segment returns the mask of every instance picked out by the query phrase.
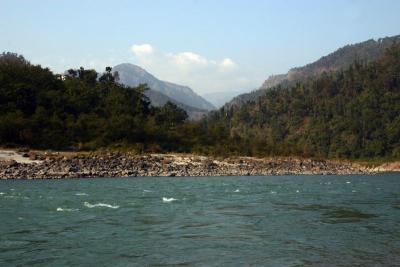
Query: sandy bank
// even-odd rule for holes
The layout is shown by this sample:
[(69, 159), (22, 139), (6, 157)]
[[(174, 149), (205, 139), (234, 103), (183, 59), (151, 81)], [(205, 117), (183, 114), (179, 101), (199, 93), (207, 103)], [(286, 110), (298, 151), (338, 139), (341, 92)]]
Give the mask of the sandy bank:
[(23, 163), (27, 164), (34, 163), (41, 163), (41, 161), (39, 160), (35, 160), (29, 157), (29, 155), (25, 153), (19, 153), (15, 151), (11, 150), (5, 150), (1, 149), (0, 152), (0, 161), (14, 161), (18, 163)]

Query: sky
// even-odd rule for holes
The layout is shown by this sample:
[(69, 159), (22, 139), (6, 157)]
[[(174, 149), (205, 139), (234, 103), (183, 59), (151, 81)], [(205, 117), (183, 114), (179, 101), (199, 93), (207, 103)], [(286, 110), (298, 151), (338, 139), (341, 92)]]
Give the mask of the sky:
[(0, 0), (0, 52), (9, 51), (21, 54), (33, 63), (48, 67), (57, 74), (71, 68), (85, 67), (103, 71), (105, 67), (127, 62), (139, 65), (160, 79), (190, 86), (199, 94), (230, 91), (249, 91), (259, 87), (269, 75), (284, 73), (291, 68), (311, 63), (345, 45), (378, 38), (400, 34), (400, 1), (396, 0), (240, 0), (125, 0), (104, 1), (74, 0)]

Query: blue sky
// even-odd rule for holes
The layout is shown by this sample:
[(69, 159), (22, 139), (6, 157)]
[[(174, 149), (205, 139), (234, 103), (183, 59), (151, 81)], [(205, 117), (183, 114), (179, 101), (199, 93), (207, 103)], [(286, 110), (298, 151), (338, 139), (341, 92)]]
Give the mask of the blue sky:
[(370, 39), (400, 34), (400, 1), (396, 0), (282, 0), (278, 1), (248, 0), (187, 0), (105, 1), (71, 0), (67, 1), (43, 0), (32, 1), (12, 0), (0, 0), (0, 51), (10, 51), (20, 53), (33, 62), (49, 67), (57, 73), (69, 68), (82, 66), (100, 71), (106, 66), (126, 62), (137, 64), (162, 79), (191, 86), (198, 93), (234, 90), (254, 89), (259, 86), (269, 75), (283, 73), (294, 67), (312, 62), (344, 45)]

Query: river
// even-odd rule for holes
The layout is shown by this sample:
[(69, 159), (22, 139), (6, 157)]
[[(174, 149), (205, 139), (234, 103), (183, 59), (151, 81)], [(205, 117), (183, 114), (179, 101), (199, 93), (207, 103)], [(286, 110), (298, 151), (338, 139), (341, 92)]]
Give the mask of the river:
[(0, 181), (0, 266), (398, 266), (400, 259), (400, 174), (334, 176), (301, 175), (297, 176), (215, 177), (153, 177), (75, 179), (61, 180), (10, 180)]

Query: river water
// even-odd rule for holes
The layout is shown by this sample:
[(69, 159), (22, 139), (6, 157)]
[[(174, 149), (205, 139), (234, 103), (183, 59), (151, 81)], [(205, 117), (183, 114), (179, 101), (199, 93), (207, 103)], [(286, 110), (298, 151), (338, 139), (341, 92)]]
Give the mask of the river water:
[(10, 180), (0, 181), (0, 266), (400, 266), (400, 174), (383, 174), (371, 176), (306, 176), (221, 177), (115, 178), (56, 180)]

